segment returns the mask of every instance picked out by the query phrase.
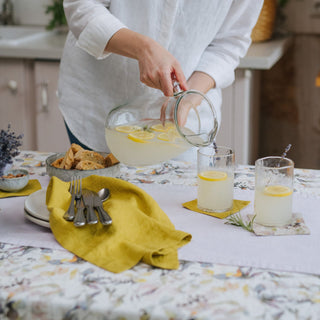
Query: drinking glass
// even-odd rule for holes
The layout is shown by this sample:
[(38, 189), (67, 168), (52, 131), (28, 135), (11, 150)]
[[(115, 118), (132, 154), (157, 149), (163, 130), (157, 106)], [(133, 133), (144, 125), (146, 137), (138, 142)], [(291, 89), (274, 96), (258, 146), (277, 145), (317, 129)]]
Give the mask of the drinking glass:
[(198, 189), (197, 204), (199, 209), (206, 212), (224, 212), (232, 209), (233, 203), (234, 173), (234, 169), (235, 157), (234, 152), (230, 148), (219, 146), (215, 148), (214, 146), (210, 146), (206, 147), (198, 148), (197, 157)]
[(289, 224), (292, 218), (292, 202), (293, 188), (294, 164), (292, 160), (286, 158), (273, 156), (258, 159), (255, 163), (255, 190), (254, 209), (256, 217), (254, 222), (267, 226), (283, 226)]

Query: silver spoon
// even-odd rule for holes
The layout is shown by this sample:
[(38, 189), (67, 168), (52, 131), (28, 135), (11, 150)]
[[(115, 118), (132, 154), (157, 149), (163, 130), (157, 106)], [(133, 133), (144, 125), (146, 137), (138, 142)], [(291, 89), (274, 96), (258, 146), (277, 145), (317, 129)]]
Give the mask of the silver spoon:
[(103, 188), (97, 192), (98, 195), (102, 202), (103, 202), (109, 198), (110, 194), (110, 192), (108, 188)]
[(108, 188), (103, 188), (97, 192), (97, 194), (100, 199), (99, 203), (95, 203), (97, 211), (99, 216), (100, 222), (104, 225), (110, 225), (112, 222), (112, 220), (108, 213), (104, 210), (103, 206), (103, 202), (107, 200), (109, 198), (110, 194), (110, 192)]

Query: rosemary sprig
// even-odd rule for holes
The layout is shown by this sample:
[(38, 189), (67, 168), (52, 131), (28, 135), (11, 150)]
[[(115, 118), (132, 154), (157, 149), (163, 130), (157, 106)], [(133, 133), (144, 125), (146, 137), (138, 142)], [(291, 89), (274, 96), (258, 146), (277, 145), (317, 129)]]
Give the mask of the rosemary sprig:
[(232, 215), (227, 218), (225, 224), (233, 225), (239, 227), (240, 227), (250, 232), (254, 232), (253, 227), (253, 223), (256, 216), (255, 214), (252, 218), (252, 219), (249, 220), (249, 222), (245, 222), (240, 214), (241, 213), (237, 213)]

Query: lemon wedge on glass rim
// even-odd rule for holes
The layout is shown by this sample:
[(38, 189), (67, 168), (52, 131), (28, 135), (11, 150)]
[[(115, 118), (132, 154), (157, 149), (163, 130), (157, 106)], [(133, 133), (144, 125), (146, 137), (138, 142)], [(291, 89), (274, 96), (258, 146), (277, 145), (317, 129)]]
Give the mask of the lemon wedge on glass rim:
[(135, 125), (120, 125), (122, 126), (118, 126), (114, 129), (116, 129), (116, 131), (124, 133), (129, 133), (137, 131), (141, 131), (142, 129), (142, 127)]
[(134, 131), (136, 132), (129, 133), (128, 136), (129, 139), (135, 142), (142, 143), (146, 143), (150, 141), (146, 141), (152, 139), (155, 137), (154, 133), (146, 131)]
[(207, 170), (209, 171), (204, 171), (198, 174), (198, 177), (203, 180), (210, 181), (222, 181), (227, 179), (227, 173), (223, 171)]
[(272, 185), (265, 187), (264, 192), (264, 193), (269, 196), (279, 197), (283, 197), (291, 195), (293, 193), (292, 189), (286, 186), (280, 185)]

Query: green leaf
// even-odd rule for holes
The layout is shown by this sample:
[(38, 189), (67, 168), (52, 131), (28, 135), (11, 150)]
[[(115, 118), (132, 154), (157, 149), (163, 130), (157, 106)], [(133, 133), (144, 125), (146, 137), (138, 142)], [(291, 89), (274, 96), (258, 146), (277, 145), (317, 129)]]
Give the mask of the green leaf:
[(67, 25), (67, 21), (65, 15), (63, 5), (63, 0), (53, 0), (51, 5), (47, 5), (45, 13), (52, 16), (52, 17), (47, 26), (46, 25), (46, 29), (51, 30), (57, 27)]

